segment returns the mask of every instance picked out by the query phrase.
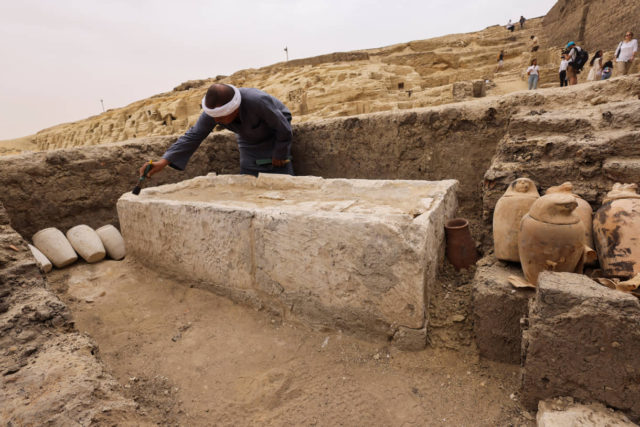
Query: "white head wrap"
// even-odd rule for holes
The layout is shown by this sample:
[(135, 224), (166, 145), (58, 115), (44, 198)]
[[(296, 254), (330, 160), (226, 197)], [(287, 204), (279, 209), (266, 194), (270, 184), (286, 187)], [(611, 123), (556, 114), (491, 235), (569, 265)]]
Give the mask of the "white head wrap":
[(202, 100), (202, 107), (204, 112), (208, 115), (214, 118), (227, 116), (234, 112), (240, 105), (241, 101), (241, 95), (239, 90), (235, 87), (231, 85), (226, 85), (234, 89), (234, 95), (232, 99), (227, 103), (221, 106), (214, 108), (209, 108), (205, 105), (205, 101), (206, 95)]

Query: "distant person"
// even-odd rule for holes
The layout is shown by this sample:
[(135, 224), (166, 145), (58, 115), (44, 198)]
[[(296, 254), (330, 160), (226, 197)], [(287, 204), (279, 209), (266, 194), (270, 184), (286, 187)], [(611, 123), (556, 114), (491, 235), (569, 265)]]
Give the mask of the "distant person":
[(638, 43), (637, 39), (633, 39), (633, 32), (627, 30), (623, 41), (621, 41), (616, 50), (615, 56), (618, 63), (619, 75), (628, 75), (638, 49)]
[(602, 50), (598, 50), (593, 57), (590, 62), (591, 68), (586, 81), (596, 81), (601, 80), (602, 74), (602, 62), (603, 52)]
[(524, 16), (521, 16), (519, 20), (521, 30), (522, 29), (524, 28), (524, 26), (526, 19), (525, 20)]
[(539, 78), (539, 67), (537, 64), (537, 59), (533, 59), (530, 66), (529, 66), (527, 70), (528, 80), (528, 89), (530, 90), (534, 89), (533, 90), (537, 89), (537, 86)]
[(531, 35), (530, 40), (531, 48), (531, 52), (534, 52), (538, 51), (539, 48), (538, 39), (535, 35)]
[(613, 72), (613, 64), (611, 60), (609, 60), (603, 64), (602, 75), (601, 80), (606, 80), (610, 78), (612, 76)]
[(511, 19), (510, 18), (506, 26), (506, 29), (512, 32), (514, 31), (515, 27), (515, 25), (513, 24)]
[(498, 64), (495, 71), (496, 73), (502, 69), (504, 61), (504, 50), (501, 50), (498, 57)]
[[(240, 154), (240, 173), (257, 176), (261, 172), (286, 174), (293, 175), (293, 167), (290, 159), (292, 142), (291, 113), (283, 103), (274, 97), (260, 90), (252, 88), (239, 88), (223, 84), (212, 84), (202, 99), (201, 106), (203, 111), (195, 125), (170, 146), (159, 161), (153, 161), (149, 176), (159, 172), (168, 165), (179, 170), (184, 170), (190, 158), (207, 136), (219, 125), (237, 134), (237, 141)], [(139, 169), (141, 177), (148, 162)]]
[(569, 62), (567, 69), (567, 77), (569, 81), (569, 85), (575, 85), (579, 82), (577, 77), (585, 63), (587, 62), (588, 58), (588, 54), (582, 48), (578, 46), (572, 41), (570, 41), (565, 48), (569, 50), (567, 54), (567, 58)]
[(561, 60), (559, 68), (559, 73), (560, 87), (562, 87), (567, 86), (568, 82), (567, 81), (567, 67), (569, 62), (567, 58), (567, 52), (563, 51), (561, 55)]

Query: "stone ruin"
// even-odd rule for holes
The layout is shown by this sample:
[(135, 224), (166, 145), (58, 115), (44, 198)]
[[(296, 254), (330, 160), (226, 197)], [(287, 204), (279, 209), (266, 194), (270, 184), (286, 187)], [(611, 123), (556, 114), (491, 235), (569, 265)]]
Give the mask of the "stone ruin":
[[(579, 401), (598, 401), (640, 420), (638, 403), (640, 304), (635, 297), (606, 289), (583, 276), (567, 273), (543, 273), (535, 290), (512, 288), (506, 280), (519, 266), (498, 261), (492, 253), (490, 220), (498, 198), (514, 178), (528, 176), (543, 190), (566, 181), (574, 182), (574, 191), (595, 207), (615, 182), (639, 182), (640, 80), (632, 76), (568, 88), (480, 99), (455, 105), (351, 117), (295, 126), (294, 156), (299, 177), (237, 177), (237, 156), (231, 134), (217, 134), (207, 139), (186, 174), (171, 171), (157, 180), (161, 186), (145, 189), (138, 198), (128, 194), (136, 180), (130, 166), (160, 155), (175, 137), (161, 137), (86, 148), (73, 148), (0, 158), (0, 199), (4, 207), (0, 221), (0, 309), (2, 393), (8, 403), (0, 408), (0, 419), (36, 423), (94, 422), (137, 418), (132, 401), (120, 395), (111, 376), (96, 357), (97, 346), (75, 330), (69, 309), (49, 291), (24, 240), (40, 229), (51, 225), (66, 229), (85, 221), (94, 228), (110, 223), (120, 227), (127, 241), (129, 256), (149, 265), (177, 265), (166, 273), (190, 278), (195, 284), (247, 305), (263, 307), (275, 315), (292, 315), (372, 339), (389, 336), (395, 345), (408, 349), (437, 346), (443, 336), (454, 336), (458, 346), (476, 346), (481, 357), (522, 366), (521, 404), (532, 410), (541, 400), (568, 395)], [(456, 214), (468, 218), (483, 257), (476, 265), (471, 283), (462, 282), (464, 275), (445, 275), (443, 223)], [(55, 380), (60, 386), (44, 398), (30, 375), (47, 362), (66, 371)], [(37, 414), (24, 409), (24, 391), (44, 402)], [(452, 293), (444, 288), (449, 279), (469, 292)], [(445, 305), (444, 293), (455, 299), (456, 311)], [(273, 267), (283, 262), (293, 266), (283, 272)], [(166, 225), (169, 232), (159, 235), (150, 231)], [(226, 175), (195, 177), (213, 171)], [(90, 364), (95, 375), (85, 376)]]
[(212, 291), (253, 306), (264, 306), (275, 313), (284, 309), (316, 323), (345, 330), (392, 338), (403, 348), (420, 349), (426, 346), (427, 290), (435, 280), (438, 266), (443, 261), (444, 223), (456, 213), (457, 201), (455, 195), (456, 181), (351, 180), (262, 174), (258, 177), (235, 175), (204, 177), (144, 190), (139, 197), (126, 193), (118, 202), (118, 216), (129, 254), (148, 266), (161, 267), (164, 273), (192, 282), (199, 282)]

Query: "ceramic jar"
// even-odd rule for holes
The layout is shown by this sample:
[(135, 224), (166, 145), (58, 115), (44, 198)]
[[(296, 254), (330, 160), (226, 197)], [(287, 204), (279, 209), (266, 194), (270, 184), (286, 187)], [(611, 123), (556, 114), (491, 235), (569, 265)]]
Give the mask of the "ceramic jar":
[(457, 270), (471, 266), (477, 261), (477, 249), (474, 241), (470, 233), (468, 221), (462, 218), (455, 218), (448, 221), (445, 226), (446, 244), (446, 254), (449, 261), (454, 267)]
[(584, 252), (584, 228), (581, 221), (574, 212), (577, 206), (576, 198), (572, 195), (561, 193), (552, 193), (539, 198), (534, 202), (529, 211), (522, 219), (519, 235), (519, 254), (523, 271), (526, 279), (530, 284), (537, 285), (537, 277), (541, 271), (548, 270), (563, 272), (574, 272), (582, 269), (582, 260)]
[(66, 236), (73, 247), (84, 260), (89, 263), (93, 263), (102, 260), (105, 256), (106, 252), (101, 240), (97, 233), (89, 226), (82, 224), (71, 228), (67, 231)]
[(49, 273), (52, 269), (52, 264), (42, 252), (32, 245), (29, 244), (28, 246), (32, 253), (41, 271), (45, 273)]
[(109, 257), (115, 260), (120, 260), (124, 258), (126, 253), (124, 240), (117, 228), (110, 224), (99, 228), (96, 231), (104, 246)]
[(593, 217), (593, 211), (590, 204), (586, 201), (573, 193), (573, 186), (571, 182), (566, 182), (558, 186), (550, 187), (546, 192), (546, 194), (561, 193), (573, 195), (576, 199), (578, 205), (574, 212), (581, 220), (585, 229), (585, 245), (591, 248), (594, 248), (592, 225)]
[(501, 260), (518, 262), (520, 261), (518, 249), (518, 236), (520, 225), (522, 218), (529, 210), (531, 206), (540, 196), (533, 181), (527, 178), (520, 178), (515, 180), (510, 184), (505, 193), (498, 201), (494, 210), (493, 223), (494, 252), (496, 257)]
[(77, 259), (77, 255), (70, 243), (62, 232), (56, 228), (52, 227), (41, 230), (32, 236), (33, 245), (40, 250), (53, 264), (55, 267), (60, 268), (64, 267), (76, 261)]
[(601, 267), (606, 277), (630, 278), (640, 273), (640, 195), (636, 193), (637, 184), (622, 184), (616, 183), (604, 199), (603, 204), (595, 214), (593, 223), (595, 244)]

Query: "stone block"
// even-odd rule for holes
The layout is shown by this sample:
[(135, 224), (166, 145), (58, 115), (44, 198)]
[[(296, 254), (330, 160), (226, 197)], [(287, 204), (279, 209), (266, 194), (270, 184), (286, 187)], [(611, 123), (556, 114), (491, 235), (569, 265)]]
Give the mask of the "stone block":
[(461, 81), (453, 83), (452, 89), (452, 93), (454, 101), (458, 102), (459, 101), (463, 101), (464, 99), (472, 97), (474, 93), (474, 86), (472, 81)]
[(477, 80), (473, 80), (472, 82), (473, 94), (472, 92), (473, 97), (477, 98), (480, 97), (485, 97), (486, 95), (486, 83), (484, 79), (481, 79)]
[(437, 268), (443, 257), (444, 222), (453, 216), (456, 208), (456, 181), (399, 181), (329, 179), (262, 174), (258, 177), (230, 175), (201, 177), (180, 183), (143, 190), (139, 197), (125, 193), (118, 202), (118, 214), (128, 253), (143, 263), (237, 300), (253, 301), (285, 315), (291, 312), (323, 325), (392, 338), (401, 328), (419, 332), (399, 334), (409, 343), (404, 347), (415, 347), (417, 341), (425, 342), (425, 307), (427, 284), (435, 281)]
[(532, 409), (536, 407), (538, 400), (559, 396), (570, 396), (582, 400), (595, 400), (624, 412), (637, 422), (640, 417), (640, 301), (632, 295), (606, 288), (596, 283), (585, 276), (571, 273), (560, 273), (544, 272), (539, 277), (537, 294), (530, 308), (528, 327), (523, 336), (523, 366), (522, 389), (523, 403)]
[(491, 256), (479, 261), (474, 279), (472, 296), (473, 304), (474, 331), (479, 352), (481, 356), (491, 360), (515, 364), (520, 364), (521, 356), (522, 330), (521, 319), (527, 316), (529, 302), (535, 294), (535, 290), (523, 288), (516, 289), (508, 281), (508, 276), (512, 275), (523, 276), (518, 264), (498, 261), (495, 257)]
[(539, 402), (536, 420), (538, 427), (591, 427), (596, 426), (619, 427), (632, 427), (637, 425), (633, 423), (624, 415), (598, 403), (582, 404), (574, 402), (572, 398), (557, 398), (557, 399), (541, 401)]

